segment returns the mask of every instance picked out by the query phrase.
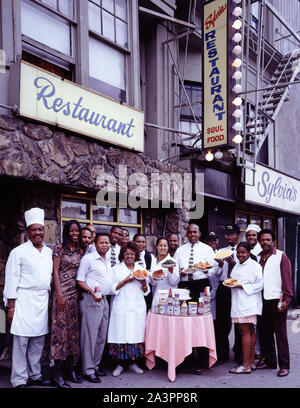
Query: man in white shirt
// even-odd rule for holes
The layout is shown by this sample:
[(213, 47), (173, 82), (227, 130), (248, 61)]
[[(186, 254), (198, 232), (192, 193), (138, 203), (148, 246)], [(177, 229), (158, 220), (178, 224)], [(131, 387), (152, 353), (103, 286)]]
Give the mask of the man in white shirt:
[(262, 249), (258, 241), (258, 234), (261, 230), (261, 229), (258, 225), (254, 224), (250, 224), (247, 226), (246, 233), (246, 239), (249, 244), (250, 244), (251, 248), (251, 252), (254, 256), (258, 257), (257, 256), (262, 250)]
[(82, 246), (86, 254), (92, 252), (90, 251), (90, 247), (92, 240), (93, 234), (89, 227), (85, 227), (81, 229), (81, 238)]
[[(101, 233), (96, 235), (95, 245), (97, 251), (84, 256), (81, 260), (76, 279), (78, 284), (83, 291), (83, 296), (80, 302), (81, 324), (81, 343), (82, 365), (83, 374), (87, 380), (93, 383), (101, 383), (100, 376), (107, 375), (99, 368), (106, 340), (109, 318), (109, 305), (106, 296), (113, 294), (112, 289), (112, 275), (107, 257), (110, 246), (109, 234)], [(101, 290), (101, 297), (96, 297), (95, 294)]]
[[(232, 269), (238, 261), (236, 255), (236, 248), (240, 238), (240, 227), (236, 224), (230, 224), (225, 226), (225, 237), (229, 245), (219, 250), (230, 250), (234, 253), (232, 255), (223, 260), (216, 260), (219, 265), (216, 271), (216, 276), (219, 280), (219, 285), (216, 292), (216, 343), (218, 359), (218, 363), (222, 363), (228, 361), (229, 357), (229, 335), (232, 327), (231, 318), (231, 291), (223, 285), (223, 281), (229, 277)], [(236, 325), (235, 328), (235, 343), (234, 348), (235, 358), (238, 363), (241, 363), (242, 355), (240, 337)]]
[(179, 268), (181, 277), (181, 281), (178, 285), (179, 288), (185, 288), (189, 289), (192, 300), (198, 302), (200, 292), (203, 292), (205, 287), (210, 285), (209, 284), (208, 274), (198, 271), (192, 274), (183, 273), (186, 268), (193, 267), (195, 263), (206, 262), (213, 266), (214, 264), (214, 253), (211, 247), (199, 241), (201, 234), (198, 224), (190, 224), (187, 229), (187, 234), (188, 242), (178, 248), (174, 256)]
[(24, 212), (28, 241), (13, 249), (10, 254), (6, 265), (4, 295), (5, 304), (8, 306), (7, 319), (11, 326), (11, 332), (13, 336), (12, 365), (11, 381), (13, 388), (23, 388), (27, 385), (50, 385), (50, 381), (42, 379), (40, 361), (45, 341), (45, 336), (48, 332), (48, 304), (53, 265), (52, 260), (52, 251), (43, 243), (44, 235), (44, 211), (38, 207)]
[(89, 245), (88, 251), (91, 252), (96, 252), (95, 242), (96, 232), (97, 234), (95, 226), (91, 224), (90, 224), (86, 226), (91, 232), (92, 235), (90, 244)]
[(174, 257), (175, 254), (177, 249), (178, 249), (180, 245), (179, 244), (179, 238), (178, 234), (174, 233), (170, 233), (167, 237), (169, 245), (169, 255), (170, 253), (171, 257)]
[[(146, 270), (150, 271), (153, 265), (155, 265), (155, 257), (150, 252), (146, 250), (146, 237), (144, 234), (138, 233), (136, 234), (135, 234), (133, 238), (133, 242), (136, 244), (139, 251), (140, 258), (139, 263), (143, 265), (143, 266)], [(152, 286), (153, 285), (149, 284), (151, 290), (147, 296), (145, 296), (147, 311), (151, 308), (153, 296), (152, 293)]]
[(122, 228), (121, 228), (117, 226), (113, 226), (110, 231), (109, 233), (110, 247), (108, 252), (107, 255), (108, 262), (110, 262), (110, 266), (113, 267), (117, 264), (120, 263), (119, 260), (120, 248), (121, 250), (120, 244), (119, 244), (123, 238), (123, 233)]
[[(183, 270), (194, 266), (194, 264), (201, 262), (207, 262), (213, 266), (214, 264), (214, 253), (211, 247), (199, 241), (201, 234), (201, 232), (198, 225), (194, 224), (190, 224), (187, 229), (187, 234), (188, 242), (177, 249), (174, 258), (176, 261), (180, 272), (181, 280), (178, 285), (179, 288), (187, 288), (190, 292), (191, 300), (197, 302), (200, 296), (200, 292), (203, 292), (205, 287), (210, 286), (208, 277), (211, 271), (208, 274), (200, 271), (198, 271), (192, 274), (186, 274)], [(208, 369), (208, 350), (205, 348), (193, 348), (193, 354), (186, 359), (185, 364), (189, 366), (188, 371), (194, 374), (201, 374), (200, 365)]]

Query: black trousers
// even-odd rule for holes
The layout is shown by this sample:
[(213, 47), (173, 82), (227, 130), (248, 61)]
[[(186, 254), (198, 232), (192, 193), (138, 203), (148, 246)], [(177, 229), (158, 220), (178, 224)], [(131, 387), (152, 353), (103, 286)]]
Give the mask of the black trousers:
[(280, 369), (290, 369), (290, 360), (286, 321), (287, 317), (287, 310), (278, 313), (277, 306), (279, 299), (267, 300), (263, 299), (263, 307), (262, 316), (259, 316), (258, 320), (258, 324), (262, 357), (265, 358), (265, 361), (270, 367), (277, 368), (277, 360), (274, 336), (275, 334), (278, 356), (278, 362)]
[[(204, 347), (195, 347), (192, 354), (186, 359), (185, 364), (186, 365), (191, 367), (195, 366), (203, 368), (209, 368), (209, 350)], [(209, 279), (206, 278), (197, 280), (189, 281), (185, 281), (179, 282), (178, 287), (179, 288), (189, 289), (190, 293), (191, 301), (198, 302), (200, 296), (200, 292), (204, 292), (204, 287), (210, 286)]]
[(187, 289), (190, 291), (191, 301), (198, 302), (200, 296), (200, 292), (203, 292), (206, 286), (210, 286), (209, 281), (209, 279), (205, 278), (203, 279), (196, 280), (190, 281), (182, 281), (178, 283), (178, 288), (182, 288)]

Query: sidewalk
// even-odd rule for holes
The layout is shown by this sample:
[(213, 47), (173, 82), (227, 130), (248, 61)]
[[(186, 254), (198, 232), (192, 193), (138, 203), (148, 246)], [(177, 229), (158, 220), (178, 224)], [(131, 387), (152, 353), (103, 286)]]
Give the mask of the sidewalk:
[[(111, 376), (111, 369), (108, 371), (107, 376), (101, 378), (101, 384), (93, 384), (85, 381), (81, 384), (72, 384), (72, 388), (110, 388), (114, 389), (119, 388), (148, 388), (146, 389), (161, 388), (169, 389), (176, 388), (300, 388), (300, 309), (291, 309), (288, 314), (288, 333), (290, 349), (291, 363), (290, 374), (286, 377), (280, 378), (276, 376), (277, 370), (257, 370), (251, 374), (239, 375), (231, 374), (227, 371), (234, 366), (235, 362), (231, 361), (223, 365), (203, 370), (200, 376), (183, 373), (178, 373), (176, 379), (173, 383), (169, 381), (166, 370), (160, 369), (147, 370), (143, 375), (138, 375), (125, 371), (120, 377), (116, 378)], [(0, 375), (0, 388), (10, 388), (9, 374)], [(10, 367), (10, 361), (0, 361), (0, 367)], [(230, 343), (232, 348), (233, 342), (233, 330), (230, 336)], [(231, 359), (233, 355), (231, 351)]]

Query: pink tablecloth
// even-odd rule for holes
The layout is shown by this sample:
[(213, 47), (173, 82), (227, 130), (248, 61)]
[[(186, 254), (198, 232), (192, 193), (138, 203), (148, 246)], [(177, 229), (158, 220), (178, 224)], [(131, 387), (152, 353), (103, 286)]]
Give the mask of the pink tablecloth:
[(205, 347), (209, 349), (209, 368), (217, 361), (213, 321), (211, 313), (205, 315), (187, 316), (169, 316), (156, 314), (149, 312), (147, 318), (145, 341), (145, 348), (146, 366), (151, 370), (155, 365), (155, 355), (168, 362), (168, 376), (171, 381), (174, 381), (176, 377), (176, 367), (184, 361), (185, 357), (192, 353), (192, 347)]

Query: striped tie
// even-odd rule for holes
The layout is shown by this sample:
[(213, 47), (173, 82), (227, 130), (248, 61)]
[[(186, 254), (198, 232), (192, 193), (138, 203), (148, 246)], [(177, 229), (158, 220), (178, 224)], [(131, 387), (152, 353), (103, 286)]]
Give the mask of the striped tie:
[(194, 258), (193, 249), (194, 244), (191, 244), (191, 248), (189, 262), (189, 268), (193, 267), (194, 262)]
[[(191, 248), (189, 262), (189, 268), (192, 268), (194, 264), (194, 257), (193, 248), (194, 244), (191, 244)], [(193, 280), (193, 276), (192, 274), (188, 274), (188, 280), (191, 281)]]
[(111, 245), (111, 267), (113, 267), (116, 263), (116, 257), (115, 250), (113, 245)]

